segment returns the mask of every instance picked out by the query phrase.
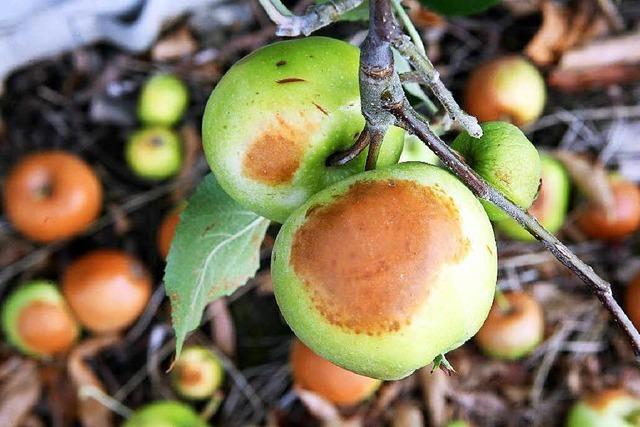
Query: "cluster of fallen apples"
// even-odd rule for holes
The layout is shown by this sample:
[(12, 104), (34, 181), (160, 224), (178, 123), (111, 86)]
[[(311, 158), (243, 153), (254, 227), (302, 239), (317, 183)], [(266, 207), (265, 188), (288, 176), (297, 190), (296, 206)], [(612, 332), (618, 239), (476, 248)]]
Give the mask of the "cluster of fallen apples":
[[(328, 166), (330, 155), (350, 148), (364, 127), (358, 84), (359, 51), (355, 47), (335, 39), (312, 37), (267, 45), (234, 64), (213, 91), (204, 113), (203, 142), (206, 157), (221, 187), (240, 204), (282, 225), (274, 246), (271, 269), (276, 300), (287, 323), (299, 338), (293, 344), (290, 359), (295, 383), (339, 405), (353, 405), (369, 397), (383, 381), (403, 378), (475, 336), (478, 346), (489, 356), (514, 360), (532, 352), (544, 337), (544, 313), (536, 300), (524, 292), (496, 293), (497, 249), (491, 220), (503, 235), (527, 241), (534, 238), (491, 203), (481, 202), (453, 175), (439, 166), (427, 149), (404, 143), (412, 138), (394, 126), (385, 135), (375, 170), (363, 172), (367, 150), (343, 166)], [(508, 57), (483, 65), (470, 78), (465, 96), (467, 110), (482, 120), (483, 137), (476, 139), (463, 132), (451, 145), (475, 171), (517, 205), (533, 214), (551, 232), (560, 230), (569, 206), (570, 178), (561, 163), (548, 154), (540, 154), (516, 125), (528, 124), (541, 114), (545, 99), (545, 84), (537, 69), (522, 58)], [(8, 297), (2, 309), (2, 326), (10, 342), (30, 356), (45, 357), (70, 350), (83, 327), (94, 333), (114, 333), (129, 327), (144, 310), (151, 292), (151, 278), (139, 261), (120, 251), (96, 250), (71, 263), (61, 279), (61, 293), (52, 282), (38, 281), (21, 286)], [(3, 196), (6, 213), (15, 228), (34, 240), (45, 242), (72, 237), (86, 229), (101, 211), (102, 197), (99, 180), (91, 168), (76, 156), (60, 152), (32, 154), (15, 167), (6, 179)], [(577, 224), (593, 238), (618, 239), (636, 231), (640, 225), (640, 190), (619, 176), (611, 176), (615, 207), (613, 216), (592, 205), (581, 211)], [(177, 360), (172, 376), (177, 392), (186, 399), (210, 398), (223, 382), (223, 364), (212, 351), (200, 347), (188, 347)], [(126, 155), (133, 170), (146, 178), (157, 179), (174, 174), (181, 148), (155, 131), (132, 139)], [(185, 87), (168, 75), (152, 79), (141, 97), (140, 117), (144, 123), (176, 124), (186, 107)], [(640, 401), (622, 391), (610, 391), (577, 404), (569, 416), (569, 426), (604, 426), (610, 419), (620, 419), (640, 409)], [(159, 402), (138, 412), (126, 426), (185, 425), (202, 425), (190, 408), (175, 402)], [(168, 214), (158, 231), (158, 250), (166, 257), (179, 217), (179, 208)], [(627, 310), (635, 323), (640, 325), (640, 279), (628, 287)], [(398, 163), (401, 157), (419, 160)], [(469, 425), (460, 420), (449, 426)]]

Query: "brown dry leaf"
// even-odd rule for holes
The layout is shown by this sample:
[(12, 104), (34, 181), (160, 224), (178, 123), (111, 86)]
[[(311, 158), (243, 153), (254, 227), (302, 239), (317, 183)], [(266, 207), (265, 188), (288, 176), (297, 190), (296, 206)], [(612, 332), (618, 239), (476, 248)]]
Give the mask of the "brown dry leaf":
[(608, 177), (608, 171), (600, 164), (591, 162), (584, 157), (578, 154), (564, 150), (557, 150), (553, 154), (556, 158), (562, 162), (574, 182), (580, 191), (584, 194), (588, 201), (602, 208), (607, 212), (611, 212), (614, 202), (613, 195)]
[(194, 54), (198, 47), (197, 43), (188, 27), (184, 26), (167, 35), (159, 40), (152, 49), (151, 56), (153, 60), (162, 62), (176, 60)]
[(391, 416), (391, 427), (422, 427), (425, 425), (422, 411), (416, 402), (406, 401), (398, 403), (394, 407)]
[(83, 387), (92, 387), (101, 391), (106, 392), (100, 381), (85, 361), (85, 359), (96, 355), (105, 348), (115, 344), (118, 340), (117, 336), (110, 335), (91, 338), (84, 341), (75, 347), (69, 355), (67, 362), (67, 366), (70, 377), (78, 393), (79, 414), (81, 423), (85, 427), (109, 427), (113, 426), (112, 415), (110, 410), (94, 399), (90, 397), (84, 398), (80, 397), (80, 392)]
[(3, 373), (0, 388), (0, 426), (5, 427), (17, 427), (37, 403), (41, 389), (41, 384), (36, 363), (31, 360), (24, 360), (16, 358), (12, 358), (4, 362), (0, 369)]
[(212, 318), (211, 327), (211, 332), (214, 343), (220, 350), (228, 356), (233, 357), (235, 354), (236, 333), (234, 323), (228, 308), (226, 298), (221, 298), (214, 301), (208, 305), (207, 309)]
[(428, 410), (430, 425), (442, 425), (447, 421), (446, 412), (446, 397), (449, 390), (449, 377), (444, 371), (437, 369), (432, 372), (430, 367), (426, 367), (417, 372), (418, 374), (422, 389), (424, 402)]
[(604, 34), (609, 30), (607, 22), (593, 2), (585, 0), (579, 1), (574, 9), (550, 0), (545, 0), (542, 5), (543, 24), (525, 49), (526, 54), (538, 65), (547, 65), (556, 61), (564, 52), (572, 47)]
[(298, 397), (308, 411), (316, 418), (321, 421), (324, 426), (340, 426), (342, 422), (342, 419), (335, 405), (316, 393), (297, 387), (293, 387)]

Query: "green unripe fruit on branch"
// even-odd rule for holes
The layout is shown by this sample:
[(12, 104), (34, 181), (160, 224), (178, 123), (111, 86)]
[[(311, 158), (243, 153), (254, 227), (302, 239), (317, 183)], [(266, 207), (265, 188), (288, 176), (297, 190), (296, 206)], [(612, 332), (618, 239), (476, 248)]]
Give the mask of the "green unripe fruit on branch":
[(184, 349), (175, 363), (171, 372), (172, 382), (173, 387), (182, 397), (195, 400), (210, 398), (216, 390), (218, 390), (224, 378), (224, 369), (222, 363), (215, 354), (206, 348), (198, 346), (192, 346)]
[[(570, 185), (569, 175), (562, 164), (551, 156), (547, 154), (540, 155), (542, 170), (542, 178), (539, 192), (537, 197), (527, 212), (536, 218), (541, 224), (545, 228), (551, 233), (555, 233), (560, 230), (564, 223), (567, 213), (569, 201)], [(505, 235), (514, 239), (529, 241), (536, 239), (514, 220), (509, 218), (496, 223), (496, 228)]]
[[(517, 126), (504, 122), (488, 122), (482, 124), (483, 136), (479, 138), (474, 138), (465, 132), (460, 134), (452, 143), (451, 147), (464, 157), (466, 163), (491, 185), (501, 192), (506, 198), (523, 209), (528, 209), (533, 202), (539, 189), (541, 177), (541, 164), (538, 151)], [(504, 219), (508, 217), (501, 209), (489, 202), (482, 201), (490, 219), (495, 221)]]
[(35, 356), (49, 356), (69, 350), (78, 337), (80, 329), (64, 299), (55, 284), (45, 281), (34, 281), (20, 287), (10, 294), (2, 307), (2, 327), (8, 341), (24, 353)]
[(640, 426), (640, 399), (621, 389), (608, 389), (592, 395), (575, 404), (570, 411), (567, 420), (566, 427), (636, 427)]
[(176, 133), (170, 129), (159, 127), (140, 130), (131, 135), (126, 146), (125, 157), (130, 167), (136, 174), (142, 178), (152, 180), (160, 180), (168, 178), (178, 173), (182, 164), (182, 142)]
[(465, 108), (467, 112), (477, 117), (481, 122), (499, 120), (505, 120), (520, 126), (524, 126), (536, 120), (542, 113), (546, 99), (546, 88), (544, 79), (536, 67), (524, 58), (516, 56), (508, 56), (489, 61), (482, 64), (473, 71), (468, 80), (465, 91)]
[(159, 74), (148, 79), (143, 86), (138, 101), (138, 116), (141, 122), (147, 125), (172, 126), (181, 119), (188, 106), (189, 96), (188, 90), (185, 84), (177, 77), (169, 74)]
[(190, 406), (176, 401), (161, 401), (147, 405), (133, 414), (123, 425), (123, 427), (209, 427), (194, 411)]
[(477, 332), (489, 312), (495, 290), (497, 263), (495, 241), (490, 223), (481, 205), (469, 190), (450, 173), (434, 166), (416, 162), (400, 164), (355, 175), (333, 185), (314, 195), (291, 215), (278, 234), (272, 258), (272, 275), (276, 300), (286, 321), (296, 334), (313, 352), (348, 370), (377, 379), (398, 379), (429, 363), (437, 356), (458, 347)]
[[(284, 222), (291, 212), (318, 191), (330, 184), (365, 169), (366, 151), (344, 166), (328, 167), (325, 162), (329, 156), (352, 146), (365, 124), (360, 108), (358, 76), (359, 64), (359, 50), (343, 41), (322, 37), (308, 37), (303, 39), (283, 41), (261, 48), (238, 62), (225, 74), (212, 93), (205, 110), (203, 122), (203, 145), (208, 162), (218, 181), (225, 191), (242, 205), (274, 221)], [(394, 127), (388, 131), (383, 142), (377, 165), (382, 166), (396, 163), (401, 153), (404, 133), (401, 129)]]

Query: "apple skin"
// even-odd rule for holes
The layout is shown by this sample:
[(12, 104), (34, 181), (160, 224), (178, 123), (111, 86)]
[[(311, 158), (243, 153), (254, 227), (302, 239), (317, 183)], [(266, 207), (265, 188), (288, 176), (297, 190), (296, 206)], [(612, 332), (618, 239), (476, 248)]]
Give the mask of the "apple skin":
[(436, 154), (431, 150), (416, 136), (407, 133), (405, 136), (404, 145), (399, 161), (401, 163), (406, 162), (417, 161), (433, 165), (439, 166), (440, 160)]
[(640, 274), (637, 274), (631, 281), (627, 286), (625, 291), (625, 295), (624, 304), (625, 311), (636, 328), (640, 328)]
[(490, 356), (501, 359), (514, 360), (524, 357), (533, 351), (543, 339), (544, 333), (544, 316), (541, 306), (534, 298), (523, 292), (512, 292), (502, 294), (509, 304), (510, 312), (504, 313), (502, 308), (495, 302), (484, 324), (475, 337), (476, 342), (483, 352)]
[(197, 400), (205, 399), (211, 397), (215, 391), (219, 389), (224, 379), (224, 369), (222, 363), (215, 354), (205, 347), (197, 346), (189, 346), (183, 350), (176, 362), (171, 373), (172, 384), (177, 393), (186, 399)]
[(546, 99), (546, 88), (544, 79), (536, 67), (522, 57), (516, 56), (506, 56), (483, 63), (474, 70), (467, 81), (464, 98), (466, 111), (475, 116), (482, 122), (488, 121), (503, 120), (509, 121), (520, 127), (525, 126), (536, 120), (542, 113)]
[(191, 407), (183, 403), (175, 401), (160, 401), (149, 404), (138, 410), (123, 424), (123, 427), (209, 427)]
[[(9, 342), (25, 354), (37, 357), (46, 357), (69, 350), (79, 335), (80, 329), (64, 299), (55, 284), (45, 281), (33, 281), (21, 286), (10, 294), (2, 307), (2, 328)], [(21, 326), (21, 318), (27, 314), (26, 323)]]
[(460, 420), (456, 420), (456, 421), (449, 422), (445, 427), (471, 427), (473, 426), (469, 423), (465, 421)]
[(344, 369), (319, 356), (295, 338), (290, 353), (290, 363), (294, 382), (297, 386), (315, 393), (337, 405), (346, 406), (356, 405), (360, 402), (369, 398), (381, 386), (381, 381), (360, 375)]
[[(458, 135), (451, 145), (480, 176), (502, 193), (508, 199), (523, 209), (528, 209), (534, 201), (539, 188), (541, 177), (541, 163), (538, 151), (517, 126), (504, 122), (488, 122), (480, 125), (484, 135), (480, 138), (474, 138), (465, 132)], [(482, 201), (490, 219), (496, 221), (508, 218), (507, 214), (490, 202)]]
[(176, 133), (170, 129), (161, 127), (154, 127), (137, 131), (130, 136), (125, 149), (125, 157), (131, 169), (139, 176), (144, 179), (153, 180), (160, 180), (168, 178), (178, 173), (182, 164), (183, 155), (182, 152), (182, 142)]
[(170, 74), (158, 74), (148, 79), (143, 86), (140, 93), (138, 101), (138, 116), (141, 122), (147, 125), (158, 126), (171, 126), (178, 122), (182, 117), (187, 108), (189, 100), (189, 95), (188, 90), (184, 82), (175, 76)]
[[(569, 196), (571, 187), (569, 175), (562, 164), (551, 156), (547, 154), (541, 154), (542, 178), (540, 190), (536, 199), (527, 212), (538, 220), (542, 226), (552, 233), (558, 232), (563, 225), (566, 218), (569, 202)], [(536, 239), (514, 220), (510, 218), (495, 223), (497, 229), (503, 234), (511, 238), (524, 241), (532, 241)]]
[(477, 332), (487, 315), (492, 303), (496, 283), (497, 265), (495, 240), (490, 223), (480, 203), (466, 187), (446, 170), (413, 161), (355, 175), (333, 185), (316, 194), (294, 212), (282, 227), (276, 239), (271, 268), (276, 300), (286, 321), (301, 341), (317, 354), (337, 365), (362, 375), (383, 380), (399, 379), (428, 364), (437, 356), (458, 347)]
[(632, 234), (640, 228), (640, 190), (636, 184), (627, 180), (621, 176), (613, 175), (610, 178), (614, 201), (613, 211), (613, 215), (610, 219), (602, 208), (595, 206), (588, 206), (576, 217), (576, 222), (580, 229), (591, 238), (613, 241), (620, 240)]
[[(621, 389), (607, 389), (584, 399), (576, 403), (572, 408), (569, 413), (566, 424), (567, 427), (636, 427), (640, 425), (637, 414), (640, 409), (640, 400)], [(634, 412), (636, 415), (633, 421), (628, 419), (629, 416), (633, 416)]]
[[(331, 154), (351, 147), (365, 124), (360, 107), (358, 76), (359, 64), (359, 52), (357, 48), (339, 40), (323, 37), (308, 37), (301, 39), (283, 41), (263, 47), (237, 62), (224, 76), (213, 91), (206, 106), (203, 122), (203, 147), (209, 164), (222, 188), (240, 204), (267, 218), (280, 223), (284, 222), (291, 212), (318, 191), (330, 184), (365, 169), (366, 151), (348, 164), (337, 167), (326, 167), (325, 162)], [(377, 167), (397, 163), (402, 150), (404, 131), (393, 126), (385, 136), (377, 163)]]

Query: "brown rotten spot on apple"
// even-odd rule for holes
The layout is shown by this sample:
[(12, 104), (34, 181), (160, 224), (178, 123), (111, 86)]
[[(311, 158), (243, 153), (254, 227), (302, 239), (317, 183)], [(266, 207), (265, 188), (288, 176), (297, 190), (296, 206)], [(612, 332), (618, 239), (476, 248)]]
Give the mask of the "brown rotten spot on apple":
[(470, 243), (463, 235), (458, 211), (453, 201), (445, 192), (436, 187), (428, 187), (409, 180), (360, 181), (350, 187), (346, 193), (325, 206), (317, 206), (307, 212), (307, 219), (295, 235), (291, 252), (291, 264), (295, 272), (304, 282), (317, 310), (329, 323), (354, 332), (373, 336), (397, 331), (411, 323), (412, 317), (429, 296), (430, 287), (443, 264), (452, 263), (465, 256)]
[(303, 116), (295, 125), (283, 118), (280, 114), (276, 114), (274, 120), (268, 125), (266, 130), (261, 133), (250, 143), (243, 160), (243, 174), (247, 177), (267, 185), (280, 185), (290, 182), (299, 168), (308, 143), (308, 138), (318, 127), (318, 123), (310, 121)]
[(613, 388), (615, 389), (606, 389), (594, 394), (589, 395), (585, 400), (585, 403), (591, 407), (597, 410), (604, 410), (610, 405), (614, 403), (620, 399), (626, 399), (631, 397), (628, 392), (623, 389)]

